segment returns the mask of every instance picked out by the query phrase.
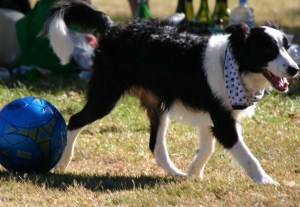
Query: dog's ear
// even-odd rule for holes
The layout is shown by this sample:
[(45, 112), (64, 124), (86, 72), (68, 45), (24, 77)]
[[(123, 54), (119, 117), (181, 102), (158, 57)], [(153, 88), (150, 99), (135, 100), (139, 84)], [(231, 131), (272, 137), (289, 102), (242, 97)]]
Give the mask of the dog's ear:
[(263, 25), (264, 26), (266, 26), (279, 30), (281, 29), (280, 25), (277, 24), (271, 21), (265, 21)]
[(225, 27), (225, 32), (228, 33), (232, 34), (238, 32), (238, 31), (240, 32), (244, 32), (248, 33), (250, 32), (250, 28), (245, 24), (243, 23), (239, 23), (241, 24), (237, 24), (231, 25), (226, 28)]
[(248, 37), (250, 33), (250, 29), (246, 24), (242, 23), (240, 24), (232, 25), (226, 28), (225, 31), (226, 33), (230, 34), (229, 38), (229, 42), (232, 49), (232, 52), (237, 61), (240, 62), (240, 61), (243, 57), (245, 47), (247, 38)]

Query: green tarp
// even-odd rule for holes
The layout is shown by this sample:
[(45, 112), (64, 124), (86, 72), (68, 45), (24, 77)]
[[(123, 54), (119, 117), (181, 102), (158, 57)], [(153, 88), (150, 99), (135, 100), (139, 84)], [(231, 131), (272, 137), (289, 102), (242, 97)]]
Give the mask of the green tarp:
[(21, 56), (20, 60), (19, 65), (34, 65), (43, 68), (49, 69), (54, 72), (70, 73), (72, 71), (76, 68), (76, 64), (72, 61), (72, 62), (66, 65), (60, 65), (60, 62), (58, 58), (54, 53), (47, 38), (38, 36), (43, 27), (45, 19), (46, 19), (48, 10), (51, 6), (54, 1), (52, 0), (40, 0), (35, 6), (25, 17), (18, 21), (16, 25), (17, 29), (17, 33), (21, 49)]

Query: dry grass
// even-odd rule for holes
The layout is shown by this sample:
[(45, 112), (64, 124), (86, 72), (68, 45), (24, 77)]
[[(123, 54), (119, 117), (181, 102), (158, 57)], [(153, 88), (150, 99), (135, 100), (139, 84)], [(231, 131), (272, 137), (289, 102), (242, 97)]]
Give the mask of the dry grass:
[[(287, 206), (300, 206), (300, 156), (300, 140), (299, 136), (300, 110), (299, 97), (296, 90), (293, 97), (272, 94), (268, 95), (259, 103), (256, 117), (243, 122), (245, 139), (252, 151), (261, 162), (266, 171), (282, 185), (278, 187), (259, 185), (252, 182), (231, 160), (224, 149), (218, 145), (215, 153), (207, 165), (204, 181), (194, 178), (181, 179), (169, 177), (158, 167), (152, 155), (148, 149), (149, 126), (145, 112), (140, 109), (138, 102), (135, 98), (129, 97), (123, 99), (112, 113), (101, 121), (97, 121), (86, 128), (80, 136), (73, 161), (66, 172), (59, 173), (19, 175), (10, 174), (0, 167), (0, 206), (141, 206)], [(1, 83), (0, 88), (0, 106), (19, 96), (31, 95), (42, 97), (50, 101), (60, 109), (67, 120), (69, 116), (79, 110), (84, 102), (84, 84), (77, 79), (72, 80), (59, 79), (55, 78), (35, 83), (17, 82), (13, 84)], [(198, 140), (195, 132), (192, 128), (173, 122), (168, 132), (168, 144), (171, 157), (178, 166), (185, 171), (195, 152)]]

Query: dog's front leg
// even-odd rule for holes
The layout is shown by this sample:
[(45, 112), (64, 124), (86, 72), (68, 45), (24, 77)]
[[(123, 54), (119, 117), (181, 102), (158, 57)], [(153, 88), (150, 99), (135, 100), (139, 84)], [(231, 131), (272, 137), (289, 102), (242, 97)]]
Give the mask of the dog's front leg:
[(67, 168), (71, 161), (74, 154), (74, 150), (77, 137), (81, 130), (81, 128), (73, 130), (68, 130), (67, 133), (67, 144), (62, 156), (57, 165), (56, 165), (54, 170), (60, 171), (64, 171)]
[(277, 185), (279, 184), (266, 174), (266, 173), (262, 168), (259, 162), (250, 151), (244, 142), (241, 133), (240, 127), (232, 116), (230, 111), (224, 109), (219, 107), (215, 107), (214, 110), (210, 114), (214, 125), (212, 129), (213, 134), (218, 140), (230, 153), (233, 157), (242, 167), (245, 171), (255, 182), (265, 184), (270, 184)]
[[(230, 153), (234, 158), (242, 167), (245, 171), (255, 182), (265, 184), (279, 185), (279, 183), (274, 180), (264, 171), (259, 162), (251, 152), (244, 142), (240, 131), (242, 130), (236, 130), (238, 131), (239, 139), (229, 151)], [(236, 128), (240, 128), (239, 126)]]

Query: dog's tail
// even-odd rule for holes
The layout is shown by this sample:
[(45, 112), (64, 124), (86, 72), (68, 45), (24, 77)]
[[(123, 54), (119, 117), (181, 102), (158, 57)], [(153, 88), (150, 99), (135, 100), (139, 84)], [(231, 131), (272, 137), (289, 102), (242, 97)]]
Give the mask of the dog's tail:
[(73, 43), (66, 25), (71, 25), (78, 26), (81, 28), (95, 31), (101, 35), (99, 36), (104, 36), (114, 24), (110, 17), (103, 13), (99, 11), (84, 0), (58, 0), (53, 6), (50, 10), (49, 14), (44, 27), (42, 31), (41, 30), (41, 35), (48, 35), (51, 45), (54, 51), (60, 59), (62, 64), (67, 64), (71, 56), (73, 49)]

